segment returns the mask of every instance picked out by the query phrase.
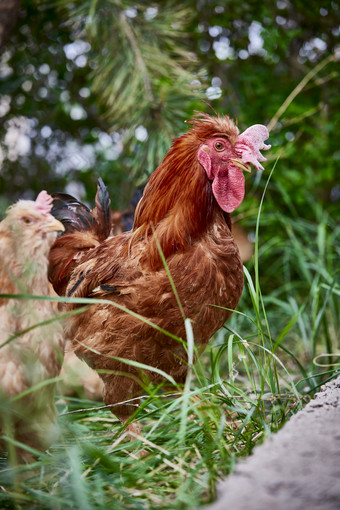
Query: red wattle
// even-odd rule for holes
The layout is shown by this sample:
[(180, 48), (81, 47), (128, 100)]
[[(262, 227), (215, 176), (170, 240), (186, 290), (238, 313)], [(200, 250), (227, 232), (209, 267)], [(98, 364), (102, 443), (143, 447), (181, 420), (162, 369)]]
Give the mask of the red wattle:
[(216, 175), (213, 181), (212, 188), (215, 198), (222, 210), (228, 213), (232, 212), (242, 203), (245, 192), (245, 179), (241, 170), (237, 167), (230, 164), (227, 174), (221, 175), (220, 174)]

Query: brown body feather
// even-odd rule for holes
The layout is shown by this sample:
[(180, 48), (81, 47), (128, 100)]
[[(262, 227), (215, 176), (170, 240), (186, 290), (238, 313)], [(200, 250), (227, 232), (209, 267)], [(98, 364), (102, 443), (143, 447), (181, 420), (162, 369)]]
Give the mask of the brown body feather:
[[(133, 230), (107, 239), (101, 243), (91, 234), (81, 246), (81, 232), (61, 236), (55, 243), (50, 256), (51, 280), (55, 288), (59, 287), (58, 274), (63, 274), (63, 281), (68, 281), (63, 293), (74, 296), (109, 299), (140, 315), (166, 331), (185, 339), (184, 321), (162, 261), (155, 238), (158, 240), (165, 257), (186, 317), (192, 320), (195, 342), (202, 351), (211, 337), (224, 323), (232, 312), (211, 305), (233, 309), (237, 306), (243, 287), (243, 270), (238, 250), (231, 233), (229, 215), (222, 211), (213, 196), (211, 184), (197, 158), (197, 152), (201, 143), (210, 137), (218, 135), (226, 138), (233, 147), (239, 131), (228, 117), (206, 118), (193, 120), (194, 128), (176, 140), (162, 163), (150, 178), (136, 212)], [(185, 351), (181, 343), (160, 332), (133, 316), (111, 305), (93, 305), (85, 313), (70, 318), (67, 332), (72, 338), (75, 351), (96, 369), (107, 371), (101, 374), (105, 385), (105, 402), (111, 405), (141, 394), (138, 371), (127, 364), (112, 360), (110, 356), (131, 359), (160, 369), (171, 375), (177, 382), (184, 382), (187, 370)], [(122, 421), (126, 420), (136, 408), (128, 405), (121, 405), (111, 409)], [(148, 375), (152, 381), (161, 381), (161, 376), (149, 370)], [(87, 242), (89, 250), (82, 249)], [(63, 259), (67, 263), (63, 269)]]

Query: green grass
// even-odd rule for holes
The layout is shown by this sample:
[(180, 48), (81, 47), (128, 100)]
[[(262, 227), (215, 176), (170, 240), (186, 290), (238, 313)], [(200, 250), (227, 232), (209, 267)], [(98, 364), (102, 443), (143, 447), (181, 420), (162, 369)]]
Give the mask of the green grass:
[[(183, 509), (193, 508), (213, 500), (217, 481), (232, 471), (238, 457), (246, 456), (268, 435), (276, 431), (309, 399), (322, 383), (336, 375), (339, 370), (340, 291), (339, 278), (340, 226), (318, 204), (309, 204), (315, 219), (306, 220), (291, 211), (286, 215), (270, 212), (276, 208), (265, 201), (256, 220), (247, 226), (255, 231), (255, 256), (245, 271), (245, 288), (240, 305), (228, 323), (215, 335), (206, 351), (190, 370), (184, 391), (170, 396), (146, 384), (144, 398), (134, 417), (142, 424), (144, 440), (128, 441), (123, 427), (103, 404), (81, 399), (57, 396), (61, 434), (59, 442), (51, 447), (48, 453), (39, 455), (33, 464), (9, 468), (3, 456), (0, 477), (0, 504), (1, 508), (83, 509), (146, 509), (150, 508)], [(193, 343), (190, 327), (187, 322), (188, 350), (192, 355)], [(143, 449), (149, 451), (147, 456), (139, 458), (137, 453)]]

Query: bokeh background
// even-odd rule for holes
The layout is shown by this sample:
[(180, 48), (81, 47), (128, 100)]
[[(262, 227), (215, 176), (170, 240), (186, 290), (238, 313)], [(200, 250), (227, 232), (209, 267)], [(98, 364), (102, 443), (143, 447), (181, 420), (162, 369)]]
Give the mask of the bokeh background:
[[(268, 193), (278, 209), (287, 207), (285, 196), (302, 216), (310, 217), (310, 200), (318, 202), (332, 211), (339, 210), (340, 188), (336, 172), (340, 161), (339, 136), (339, 62), (340, 4), (336, 1), (265, 1), (194, 0), (149, 2), (143, 1), (76, 0), (71, 2), (62, 0), (2, 0), (0, 9), (1, 56), (0, 61), (0, 173), (1, 211), (19, 197), (33, 198), (43, 187), (51, 192), (64, 190), (90, 202), (94, 198), (96, 178), (101, 175), (111, 191), (113, 207), (120, 208), (127, 204), (136, 185), (141, 185), (161, 161), (173, 138), (188, 129), (184, 121), (192, 116), (194, 110), (212, 112), (211, 107), (236, 119), (241, 130), (255, 123), (270, 124), (272, 149), (268, 163), (281, 156)], [(248, 182), (249, 193), (244, 207), (247, 211), (256, 208), (264, 180), (254, 176)]]

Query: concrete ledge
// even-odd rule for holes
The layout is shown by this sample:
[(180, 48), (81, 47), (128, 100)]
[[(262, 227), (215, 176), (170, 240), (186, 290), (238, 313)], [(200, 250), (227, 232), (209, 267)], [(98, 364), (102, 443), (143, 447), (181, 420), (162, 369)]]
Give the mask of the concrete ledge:
[(265, 440), (264, 444), (256, 448), (251, 456), (245, 461), (240, 461), (235, 470), (219, 487), (217, 503), (204, 508), (211, 510), (340, 510), (340, 377), (324, 385), (312, 401), (302, 410), (292, 417), (288, 423), (276, 434)]

